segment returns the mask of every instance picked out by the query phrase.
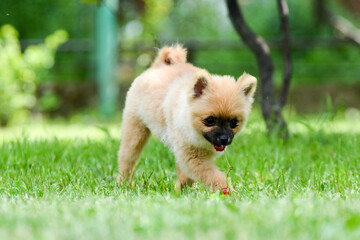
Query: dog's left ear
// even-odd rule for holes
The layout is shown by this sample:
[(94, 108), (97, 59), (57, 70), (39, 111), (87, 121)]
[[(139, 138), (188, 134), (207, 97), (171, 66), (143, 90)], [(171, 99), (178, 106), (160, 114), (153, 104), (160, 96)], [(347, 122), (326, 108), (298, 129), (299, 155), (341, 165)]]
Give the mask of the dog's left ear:
[(192, 94), (193, 98), (198, 98), (203, 95), (203, 94), (207, 87), (208, 88), (209, 83), (209, 79), (211, 78), (210, 74), (207, 71), (203, 70), (199, 70), (195, 75), (192, 82)]
[(248, 99), (252, 101), (256, 89), (257, 83), (257, 79), (251, 75), (247, 74), (248, 73), (244, 73), (238, 78), (237, 83), (241, 90), (242, 94), (244, 94)]

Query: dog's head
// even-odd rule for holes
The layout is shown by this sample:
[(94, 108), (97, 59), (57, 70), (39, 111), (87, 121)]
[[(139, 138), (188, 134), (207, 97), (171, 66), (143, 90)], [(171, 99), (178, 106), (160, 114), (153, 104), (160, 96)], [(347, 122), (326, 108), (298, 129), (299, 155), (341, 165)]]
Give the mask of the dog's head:
[(195, 75), (191, 82), (189, 90), (189, 95), (188, 99), (191, 113), (193, 126), (208, 142), (212, 144), (216, 151), (223, 151), (232, 141), (234, 137), (242, 128), (250, 112), (254, 94), (256, 88), (257, 82), (256, 78), (248, 74), (244, 73), (236, 82), (234, 78), (227, 76), (210, 75), (206, 70), (200, 70)]

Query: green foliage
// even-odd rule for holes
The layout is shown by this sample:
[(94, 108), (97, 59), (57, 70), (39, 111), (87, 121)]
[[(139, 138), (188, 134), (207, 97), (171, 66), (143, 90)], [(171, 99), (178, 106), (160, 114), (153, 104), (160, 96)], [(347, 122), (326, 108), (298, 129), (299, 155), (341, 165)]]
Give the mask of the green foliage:
[[(230, 22), (225, 13), (225, 1), (207, 0), (192, 1), (190, 0), (185, 0), (183, 1), (176, 1), (167, 21), (163, 23), (164, 27), (161, 32), (158, 33), (158, 36), (166, 39), (176, 38), (174, 39), (190, 39), (203, 38), (212, 39), (222, 37), (228, 37), (234, 32), (231, 32), (232, 28)], [(234, 33), (232, 36), (237, 37)]]
[(20, 34), (22, 39), (42, 39), (50, 33), (54, 32), (58, 29), (63, 29), (67, 31), (72, 38), (81, 38), (92, 37), (94, 22), (94, 15), (96, 7), (96, 4), (87, 4), (83, 3), (79, 0), (72, 0), (68, 1), (60, 0), (54, 0), (50, 1), (44, 0), (24, 0), (20, 1), (6, 0), (1, 0), (0, 11), (0, 24), (9, 24), (15, 27)]
[(160, 1), (154, 0), (145, 0), (146, 8), (145, 7), (145, 12), (143, 16), (142, 21), (144, 24), (144, 32), (143, 37), (148, 38), (153, 36), (153, 33), (158, 31), (161, 27), (164, 21), (168, 19), (171, 8), (172, 10), (173, 4), (173, 0), (164, 0)]
[(81, 2), (86, 3), (98, 3), (101, 1), (99, 0), (81, 0)]
[(17, 121), (19, 119), (26, 119), (30, 112), (28, 111), (35, 107), (37, 102), (36, 95), (37, 88), (43, 76), (54, 64), (54, 59), (57, 48), (68, 39), (67, 32), (63, 30), (59, 30), (45, 38), (45, 42), (41, 44), (29, 46), (22, 53), (18, 37), (18, 33), (15, 28), (10, 25), (3, 25), (0, 29), (0, 121), (1, 125), (5, 125), (9, 122)]
[[(159, 47), (165, 44), (171, 44), (173, 40), (188, 42), (191, 49), (189, 59), (194, 64), (207, 69), (211, 72), (217, 74), (226, 74), (237, 76), (246, 71), (258, 76), (258, 67), (253, 53), (245, 46), (238, 48), (241, 42), (229, 19), (224, 1), (210, 0), (183, 0), (174, 2), (167, 19), (152, 23), (158, 27), (150, 27), (147, 19), (153, 20), (151, 16), (146, 14), (140, 18), (135, 14), (128, 14), (123, 23), (125, 29), (142, 29), (143, 35), (139, 34), (137, 38), (128, 38), (129, 42), (140, 40), (148, 43), (149, 48), (155, 45)], [(293, 65), (292, 86), (297, 86), (327, 84), (343, 84), (350, 85), (359, 83), (360, 69), (360, 53), (357, 46), (345, 43), (332, 43), (336, 37), (331, 27), (319, 23), (313, 6), (315, 1), (309, 0), (288, 0), (290, 15), (290, 22), (292, 41), (292, 55)], [(257, 34), (274, 43), (281, 40), (282, 36), (276, 1), (262, 0), (240, 1), (245, 20)], [(271, 49), (276, 71), (274, 77), (275, 84), (278, 86), (282, 83), (283, 55), (281, 43), (277, 42)], [(342, 14), (341, 7), (330, 4), (331, 10), (338, 14)], [(124, 31), (120, 34), (126, 38), (127, 34), (131, 35), (131, 31)], [(145, 68), (139, 64), (139, 73)], [(236, 44), (237, 40), (239, 45), (227, 46), (228, 43)], [(310, 47), (311, 39), (317, 43)], [(215, 46), (210, 43), (214, 40)], [(168, 15), (158, 12), (164, 16)]]
[[(150, 0), (138, 1), (126, 0), (120, 2), (118, 18), (120, 23), (119, 33), (122, 51), (119, 56), (120, 62), (125, 68), (132, 67), (136, 57), (144, 53), (142, 49), (147, 48), (154, 52), (153, 48), (176, 41), (182, 42), (189, 41), (189, 47), (195, 48), (190, 60), (218, 74), (229, 74), (237, 76), (245, 70), (255, 74), (257, 70), (256, 62), (252, 53), (245, 48), (237, 49), (226, 46), (220, 49), (214, 49), (208, 41), (220, 41), (225, 45), (229, 42), (233, 44), (241, 41), (231, 25), (224, 1), (212, 0)], [(303, 44), (294, 44), (292, 51), (294, 66), (292, 85), (325, 84), (329, 83), (340, 84), (353, 84), (359, 82), (359, 71), (360, 53), (356, 46), (341, 44), (328, 45), (335, 37), (334, 31), (330, 27), (317, 22), (313, 7), (314, 0), (287, 0), (290, 13), (290, 24), (293, 43), (301, 43), (302, 39), (320, 38), (317, 48), (312, 48)], [(11, 24), (19, 31), (23, 39), (35, 39), (44, 38), (46, 34), (60, 28), (65, 29), (73, 39), (92, 39), (94, 35), (95, 24), (96, 0), (69, 1), (59, 0), (24, 0), (20, 1), (2, 0), (0, 8), (0, 22)], [(267, 39), (279, 39), (281, 35), (279, 17), (275, 0), (253, 0), (251, 1), (240, 1), (246, 21), (255, 32)], [(87, 81), (93, 78), (92, 54), (83, 50), (59, 54), (59, 63), (52, 75), (48, 77), (49, 82), (63, 81)], [(276, 81), (281, 82), (281, 70), (283, 66), (281, 49), (272, 48), (271, 52), (276, 66)], [(350, 20), (358, 27), (359, 23), (335, 1), (326, 1), (332, 11)], [(132, 81), (133, 77), (128, 70), (119, 74), (128, 81)], [(136, 44), (145, 42), (145, 46)], [(320, 43), (323, 38), (325, 43)], [(141, 53), (136, 51), (141, 49)]]

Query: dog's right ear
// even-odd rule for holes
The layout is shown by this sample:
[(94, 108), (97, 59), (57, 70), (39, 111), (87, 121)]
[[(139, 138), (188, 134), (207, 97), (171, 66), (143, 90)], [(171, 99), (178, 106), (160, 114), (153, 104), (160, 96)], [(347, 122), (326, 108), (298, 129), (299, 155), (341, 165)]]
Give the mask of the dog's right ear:
[(198, 98), (203, 95), (204, 90), (208, 87), (209, 83), (209, 79), (211, 78), (210, 74), (207, 71), (203, 70), (199, 70), (195, 75), (192, 82), (193, 98)]
[(257, 79), (251, 75), (246, 73), (243, 73), (239, 78), (237, 81), (237, 83), (245, 97), (247, 97), (252, 103), (253, 101), (253, 97), (256, 89), (257, 83)]

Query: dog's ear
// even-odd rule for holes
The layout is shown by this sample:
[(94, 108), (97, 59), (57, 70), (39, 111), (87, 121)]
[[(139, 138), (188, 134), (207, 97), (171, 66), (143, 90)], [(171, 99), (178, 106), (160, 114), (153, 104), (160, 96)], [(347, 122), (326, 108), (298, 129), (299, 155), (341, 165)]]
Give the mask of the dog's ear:
[(241, 90), (242, 94), (250, 100), (253, 101), (253, 97), (256, 89), (257, 83), (257, 79), (251, 75), (247, 74), (248, 73), (244, 73), (238, 78), (237, 83)]
[(205, 89), (208, 88), (209, 84), (209, 79), (211, 78), (210, 74), (207, 71), (203, 70), (199, 70), (195, 75), (192, 82), (192, 94), (193, 98), (198, 98), (203, 95)]

